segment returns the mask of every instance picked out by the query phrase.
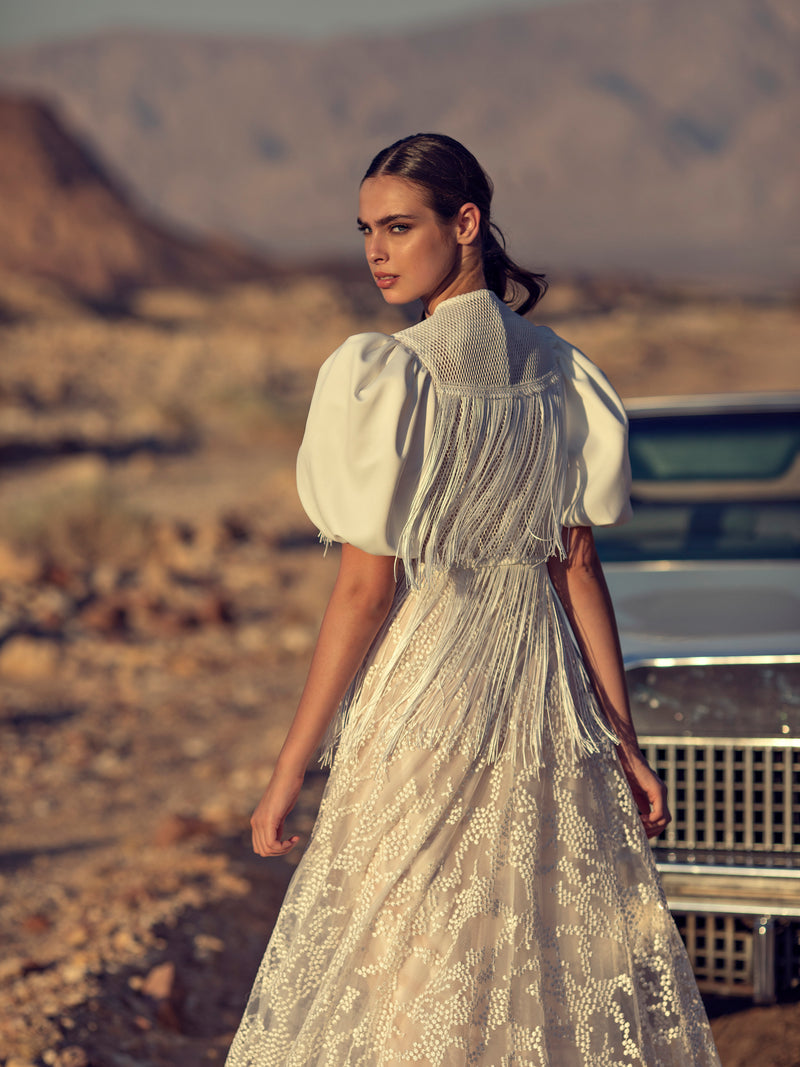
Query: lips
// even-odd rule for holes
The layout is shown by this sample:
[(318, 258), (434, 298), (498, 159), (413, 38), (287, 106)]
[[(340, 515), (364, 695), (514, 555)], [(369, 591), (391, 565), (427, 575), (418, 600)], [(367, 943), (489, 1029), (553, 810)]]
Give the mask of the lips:
[(392, 286), (399, 276), (391, 274), (381, 273), (377, 273), (373, 275), (376, 283), (379, 288), (388, 288)]

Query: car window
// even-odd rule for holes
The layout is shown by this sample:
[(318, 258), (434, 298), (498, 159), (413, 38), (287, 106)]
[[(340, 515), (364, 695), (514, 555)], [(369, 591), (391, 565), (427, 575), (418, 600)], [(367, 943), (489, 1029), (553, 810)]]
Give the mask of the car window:
[(708, 413), (632, 416), (630, 420), (630, 450), (633, 479), (633, 519), (623, 527), (597, 528), (594, 535), (604, 562), (718, 560), (776, 560), (800, 558), (800, 415), (793, 411)]
[(764, 413), (732, 413), (684, 416), (656, 416), (631, 418), (630, 449), (632, 472), (634, 480), (653, 481), (727, 479), (775, 479), (786, 473), (792, 466), (800, 450), (800, 414), (792, 412), (768, 412)]
[(594, 531), (600, 557), (605, 562), (671, 560), (678, 561), (701, 560), (775, 560), (800, 558), (800, 501), (719, 502), (708, 503), (698, 502), (681, 504), (642, 502), (633, 496), (634, 515), (630, 522), (620, 527), (599, 527)]

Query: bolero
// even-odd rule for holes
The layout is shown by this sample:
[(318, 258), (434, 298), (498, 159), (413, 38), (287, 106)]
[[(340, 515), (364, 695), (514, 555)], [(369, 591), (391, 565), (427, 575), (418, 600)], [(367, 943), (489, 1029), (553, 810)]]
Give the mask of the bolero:
[[(602, 372), (584, 355), (546, 327), (532, 326), (486, 290), (443, 301), (429, 319), (394, 336), (371, 332), (351, 336), (326, 360), (319, 372), (297, 461), (297, 485), (302, 505), (324, 542), (346, 542), (375, 555), (401, 555), (401, 541), (411, 513), (425, 495), (426, 463), (437, 446), (451, 450), (462, 441), (458, 428), (465, 423), (452, 406), (453, 385), (445, 382), (426, 341), (438, 326), (447, 329), (447, 315), (463, 315), (476, 307), (502, 324), (513, 315), (509, 328), (522, 332), (537, 349), (538, 367), (551, 368), (524, 393), (522, 403), (530, 406), (551, 392), (556, 401), (545, 414), (545, 428), (553, 418), (562, 424), (548, 430), (557, 433), (560, 475), (548, 482), (537, 475), (539, 488), (559, 498), (548, 502), (556, 526), (614, 525), (630, 517), (630, 468), (627, 449), (627, 420), (622, 402)], [(476, 397), (474, 386), (463, 386), (459, 400), (463, 403), (508, 404), (515, 387), (505, 386)], [(520, 397), (496, 425), (519, 424)], [(490, 436), (492, 423), (471, 414), (469, 426), (482, 425), (481, 433)], [(449, 500), (461, 491), (452, 476)], [(508, 539), (501, 558), (508, 556)]]

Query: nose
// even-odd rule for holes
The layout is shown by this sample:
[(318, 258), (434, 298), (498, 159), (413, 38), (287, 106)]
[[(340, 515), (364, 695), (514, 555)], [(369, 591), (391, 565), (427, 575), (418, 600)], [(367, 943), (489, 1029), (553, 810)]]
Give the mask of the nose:
[(386, 257), (386, 251), (383, 245), (383, 240), (379, 234), (372, 234), (367, 239), (366, 257), (371, 264), (377, 264), (385, 261)]

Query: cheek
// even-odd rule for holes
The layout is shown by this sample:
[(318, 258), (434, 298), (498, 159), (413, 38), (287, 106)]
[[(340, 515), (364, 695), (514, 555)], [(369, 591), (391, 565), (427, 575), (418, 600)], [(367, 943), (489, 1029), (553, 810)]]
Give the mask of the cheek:
[(437, 271), (449, 263), (452, 259), (452, 251), (446, 242), (442, 241), (438, 234), (432, 235), (428, 234), (415, 250), (424, 261), (424, 265), (428, 266), (431, 270)]

